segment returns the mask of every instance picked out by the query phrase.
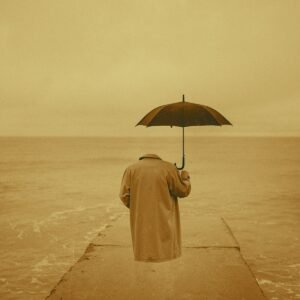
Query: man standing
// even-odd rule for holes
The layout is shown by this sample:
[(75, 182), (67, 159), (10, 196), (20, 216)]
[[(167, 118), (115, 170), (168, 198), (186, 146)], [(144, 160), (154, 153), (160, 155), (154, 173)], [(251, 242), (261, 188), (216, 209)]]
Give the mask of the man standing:
[(146, 154), (139, 158), (138, 162), (126, 168), (123, 177), (120, 192), (120, 197), (122, 201), (130, 210), (130, 224), (133, 249), (135, 260), (140, 261), (159, 262), (174, 259), (181, 255), (181, 235), (180, 218), (178, 202), (178, 197), (182, 198), (188, 196), (191, 190), (190, 178), (188, 171), (182, 171), (180, 175), (177, 169), (172, 163), (164, 161), (158, 156), (154, 154)]

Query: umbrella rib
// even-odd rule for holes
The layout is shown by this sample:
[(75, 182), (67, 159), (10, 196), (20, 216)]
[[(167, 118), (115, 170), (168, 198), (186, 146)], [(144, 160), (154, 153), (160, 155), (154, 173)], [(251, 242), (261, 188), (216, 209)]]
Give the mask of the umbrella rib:
[(220, 126), (224, 125), (223, 123), (218, 120), (218, 116), (221, 116), (224, 120), (225, 122), (226, 120), (227, 124), (232, 125), (224, 116), (212, 108), (204, 105), (200, 105), (206, 110), (207, 110), (218, 124), (218, 126)]
[[(160, 108), (160, 109), (154, 117), (152, 118), (147, 127), (150, 126), (154, 126), (152, 125), (154, 121), (159, 114), (160, 113), (161, 113), (171, 105), (173, 104), (167, 104), (165, 105), (164, 105), (158, 108)], [(175, 126), (172, 124), (167, 124), (165, 125), (164, 126)], [(163, 125), (159, 125), (159, 126), (163, 126)]]
[(143, 124), (143, 121), (148, 118), (149, 118), (149, 114), (151, 116), (153, 113), (155, 118), (155, 115), (161, 111), (165, 106), (168, 106), (166, 105), (161, 105), (163, 106), (156, 107), (156, 108), (152, 110), (141, 119), (135, 126), (141, 125), (145, 125), (147, 127), (151, 126), (150, 124), (152, 120), (147, 124)]
[[(159, 114), (160, 113), (165, 109), (166, 109), (167, 106), (171, 104), (166, 104), (168, 105), (163, 105), (159, 107), (158, 106), (159, 110), (157, 110), (157, 113), (156, 113), (148, 124), (147, 127), (153, 126), (152, 124), (153, 122)], [(164, 125), (167, 126), (173, 126), (171, 125)]]
[[(152, 110), (141, 119), (136, 125), (136, 126), (141, 125), (143, 125), (147, 127), (154, 126), (156, 126), (153, 122), (158, 115), (166, 108), (169, 106), (173, 105), (173, 103), (169, 103), (171, 104), (160, 105), (162, 106), (156, 107), (156, 108)], [(160, 124), (159, 126), (175, 126), (173, 125), (168, 124), (164, 125)], [(151, 119), (145, 124), (143, 122), (147, 119)]]

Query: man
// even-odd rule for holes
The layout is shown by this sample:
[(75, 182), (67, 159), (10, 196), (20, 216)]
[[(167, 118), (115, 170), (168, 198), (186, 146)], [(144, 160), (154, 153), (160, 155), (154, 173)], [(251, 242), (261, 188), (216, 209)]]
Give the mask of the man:
[(164, 161), (158, 156), (154, 154), (146, 154), (139, 158), (138, 162), (126, 168), (122, 180), (120, 192), (120, 197), (122, 201), (130, 210), (130, 224), (133, 249), (135, 260), (140, 261), (160, 262), (177, 258), (181, 255), (181, 237), (180, 218), (178, 202), (178, 197), (185, 197), (189, 195), (191, 188), (189, 173), (183, 170), (180, 175), (177, 169), (172, 163)]

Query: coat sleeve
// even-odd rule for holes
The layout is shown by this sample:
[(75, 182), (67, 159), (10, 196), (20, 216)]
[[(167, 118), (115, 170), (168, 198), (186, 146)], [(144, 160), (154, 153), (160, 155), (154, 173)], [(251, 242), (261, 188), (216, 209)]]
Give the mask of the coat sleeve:
[(180, 197), (181, 198), (186, 197), (190, 194), (191, 190), (191, 186), (190, 179), (188, 178), (182, 179), (178, 171), (174, 165), (174, 169), (172, 166), (172, 169), (168, 177), (168, 182), (169, 190), (172, 195), (176, 197)]
[(119, 196), (121, 200), (124, 204), (126, 207), (130, 208), (130, 185), (131, 179), (130, 172), (127, 167), (123, 175), (123, 176), (122, 180), (121, 185)]

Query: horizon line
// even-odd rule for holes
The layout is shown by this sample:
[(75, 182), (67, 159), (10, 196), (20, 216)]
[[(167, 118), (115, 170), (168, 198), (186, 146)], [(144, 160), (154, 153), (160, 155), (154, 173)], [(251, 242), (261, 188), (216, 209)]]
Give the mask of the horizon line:
[[(0, 138), (176, 138), (181, 136), (177, 135), (154, 135), (150, 136), (134, 135), (0, 135)], [(192, 135), (186, 134), (185, 136), (189, 138), (213, 137), (224, 137), (228, 138), (237, 137), (235, 138), (242, 137), (259, 137), (263, 138), (263, 137), (267, 138), (269, 137), (288, 138), (292, 137), (293, 138), (300, 138), (300, 134), (244, 134), (210, 134)]]

